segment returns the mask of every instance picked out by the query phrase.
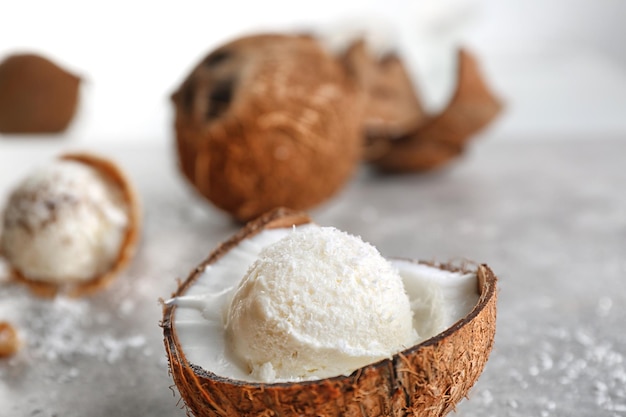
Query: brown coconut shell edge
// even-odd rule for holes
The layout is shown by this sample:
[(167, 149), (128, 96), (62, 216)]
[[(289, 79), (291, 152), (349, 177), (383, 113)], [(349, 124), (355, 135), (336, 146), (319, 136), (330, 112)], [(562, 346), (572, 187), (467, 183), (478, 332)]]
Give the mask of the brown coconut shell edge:
[[(465, 397), (482, 372), (493, 346), (496, 322), (497, 278), (487, 265), (478, 265), (476, 272), (480, 297), (478, 302), (468, 315), (440, 334), (379, 362), (360, 368), (348, 376), (340, 376), (319, 380), (294, 383), (255, 383), (224, 378), (187, 361), (179, 342), (173, 322), (176, 306), (164, 305), (162, 326), (164, 333), (164, 342), (170, 366), (170, 372), (189, 412), (198, 417), (212, 416), (265, 415), (299, 416), (304, 415), (346, 416), (403, 416), (407, 415), (442, 416), (453, 410), (458, 402)], [(247, 225), (238, 233), (219, 247), (197, 268), (172, 296), (182, 295), (198, 277), (207, 265), (213, 263), (241, 240), (267, 228), (285, 227), (311, 222), (306, 214), (281, 209), (263, 216)], [(447, 270), (468, 272), (468, 269), (443, 264), (437, 266)]]
[(111, 269), (104, 273), (85, 282), (68, 285), (64, 284), (59, 285), (51, 283), (42, 282), (30, 279), (14, 268), (10, 268), (12, 278), (21, 283), (25, 284), (36, 295), (44, 297), (53, 297), (62, 292), (71, 297), (78, 297), (90, 295), (108, 286), (122, 269), (124, 269), (134, 256), (141, 232), (142, 219), (140, 202), (136, 191), (128, 178), (118, 165), (111, 161), (102, 157), (87, 153), (69, 153), (60, 156), (59, 159), (83, 163), (97, 170), (119, 187), (127, 203), (129, 214), (129, 226), (117, 257)]
[(491, 91), (483, 78), (477, 59), (465, 49), (459, 49), (458, 64), (457, 85), (454, 93), (446, 108), (439, 114), (429, 118), (420, 126), (399, 136), (382, 135), (371, 131), (367, 136), (364, 154), (366, 159), (382, 171), (391, 172), (413, 172), (433, 170), (445, 165), (462, 154), (471, 138), (494, 120), (502, 110), (503, 104)]
[(5, 358), (13, 355), (18, 352), (21, 346), (21, 341), (15, 328), (12, 324), (6, 321), (0, 321), (0, 358)]

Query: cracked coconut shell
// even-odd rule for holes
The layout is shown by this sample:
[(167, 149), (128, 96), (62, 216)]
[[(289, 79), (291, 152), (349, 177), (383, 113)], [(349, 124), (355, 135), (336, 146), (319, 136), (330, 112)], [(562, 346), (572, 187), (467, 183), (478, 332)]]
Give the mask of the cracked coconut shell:
[[(289, 383), (252, 383), (222, 377), (188, 362), (178, 339), (174, 319), (176, 308), (173, 304), (164, 306), (163, 326), (165, 347), (174, 381), (190, 413), (198, 417), (253, 415), (310, 416), (404, 416), (413, 415), (439, 417), (447, 414), (465, 396), (481, 374), (493, 345), (496, 321), (496, 277), (487, 265), (479, 265), (476, 271), (480, 299), (467, 315), (443, 332), (384, 360), (362, 367), (349, 375), (310, 381)], [(305, 213), (279, 209), (268, 213), (249, 223), (234, 236), (220, 246), (182, 282), (173, 297), (183, 295), (207, 266), (212, 264), (245, 239), (265, 229), (289, 227), (312, 222)], [(441, 268), (453, 271), (467, 270), (446, 265), (436, 265)]]
[(175, 107), (175, 126), (178, 160), (183, 174), (201, 195), (240, 221), (250, 220), (275, 207), (284, 206), (296, 209), (306, 209), (324, 201), (338, 191), (351, 175), (359, 162), (362, 139), (360, 128), (362, 95), (339, 61), (329, 54), (312, 38), (305, 36), (275, 35), (268, 34), (239, 38), (216, 49), (198, 64), (172, 97)]
[(35, 294), (44, 297), (53, 297), (60, 293), (75, 297), (90, 295), (107, 287), (134, 257), (141, 232), (141, 216), (139, 199), (135, 190), (130, 181), (118, 165), (111, 160), (89, 153), (73, 153), (61, 155), (58, 159), (73, 161), (85, 164), (98, 171), (106, 178), (119, 188), (128, 210), (128, 226), (116, 257), (108, 270), (84, 282), (72, 283), (58, 283), (44, 282), (33, 279), (12, 265), (10, 259), (5, 258), (8, 263), (11, 278), (27, 286)]
[(369, 51), (365, 41), (359, 40), (351, 45), (340, 58), (350, 73), (356, 80), (366, 97), (362, 126), (367, 135), (373, 135), (387, 137), (394, 137), (416, 128), (422, 124), (426, 117), (426, 113), (418, 96), (417, 87), (413, 83), (400, 57), (394, 53), (388, 53), (380, 57), (374, 57)]
[(0, 133), (58, 133), (67, 129), (75, 114), (77, 107), (79, 92), (80, 78), (68, 72), (48, 59), (35, 54), (18, 54), (7, 57), (0, 65)]
[[(397, 57), (394, 65), (399, 76), (386, 79), (390, 86), (387, 91), (405, 91), (404, 97), (398, 94), (388, 95), (394, 99), (387, 100), (397, 111), (398, 119), (393, 120), (386, 116), (387, 112), (379, 110), (380, 118), (388, 123), (375, 126), (365, 121), (365, 140), (364, 159), (383, 171), (396, 172), (406, 172), (427, 171), (441, 167), (463, 154), (470, 139), (494, 120), (502, 109), (502, 104), (492, 93), (483, 78), (476, 58), (462, 48), (458, 54), (457, 82), (453, 96), (445, 108), (437, 115), (426, 114), (420, 106), (417, 94), (407, 94), (412, 91), (410, 81), (405, 72), (401, 71), (402, 63)], [(371, 85), (370, 90), (381, 82), (376, 80), (384, 73), (385, 60), (378, 62), (367, 57), (367, 52), (353, 46), (353, 51), (347, 55), (356, 66), (357, 62), (361, 73), (374, 73), (370, 77), (361, 76), (365, 85)], [(375, 95), (370, 94), (369, 101), (380, 102)], [(380, 106), (369, 105), (369, 109), (380, 109)], [(357, 61), (354, 57), (359, 55), (364, 57)]]

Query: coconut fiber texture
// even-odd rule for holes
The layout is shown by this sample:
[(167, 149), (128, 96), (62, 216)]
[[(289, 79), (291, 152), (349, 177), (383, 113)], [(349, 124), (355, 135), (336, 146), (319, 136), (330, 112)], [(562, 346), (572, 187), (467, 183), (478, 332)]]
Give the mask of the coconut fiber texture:
[(324, 50), (314, 39), (304, 36), (274, 35), (269, 34), (240, 38), (216, 49), (197, 65), (173, 95), (176, 115), (175, 124), (177, 149), (180, 167), (184, 175), (199, 193), (240, 221), (250, 220), (271, 209), (282, 206), (303, 210), (322, 202), (338, 191), (352, 174), (360, 159), (361, 136), (360, 127), (363, 96), (340, 62)]
[[(178, 341), (173, 323), (176, 308), (172, 305), (165, 306), (163, 320), (164, 340), (172, 374), (177, 387), (190, 412), (196, 416), (238, 416), (242, 415), (291, 416), (442, 416), (453, 410), (458, 402), (465, 397), (482, 372), (493, 345), (496, 321), (496, 277), (487, 265), (479, 265), (476, 271), (480, 299), (470, 313), (447, 330), (434, 337), (384, 360), (361, 368), (350, 375), (297, 383), (281, 383), (269, 384), (238, 381), (221, 377), (188, 362)], [(305, 215), (291, 212), (280, 211), (270, 213), (250, 223), (240, 232), (213, 252), (205, 262), (196, 269), (173, 296), (182, 295), (207, 265), (214, 262), (243, 239), (265, 228), (285, 227), (310, 222)], [(441, 264), (443, 269), (458, 270)]]

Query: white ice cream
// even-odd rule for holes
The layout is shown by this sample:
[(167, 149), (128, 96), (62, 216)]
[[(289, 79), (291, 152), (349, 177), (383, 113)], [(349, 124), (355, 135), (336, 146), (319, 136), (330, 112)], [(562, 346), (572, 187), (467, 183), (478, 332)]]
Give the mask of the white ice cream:
[(305, 224), (293, 230), (287, 229), (266, 230), (242, 242), (205, 270), (183, 296), (167, 301), (176, 305), (174, 320), (177, 336), (188, 360), (217, 375), (239, 380), (273, 382), (307, 380), (351, 373), (360, 367), (391, 355), (441, 332), (466, 315), (475, 306), (479, 296), (475, 274), (462, 274), (405, 261), (385, 261), (373, 247), (334, 229)]
[(129, 210), (118, 188), (95, 169), (85, 164), (67, 160), (59, 160), (38, 169), (22, 181), (10, 196), (4, 214), (4, 228), (1, 239), (2, 252), (13, 268), (29, 279), (53, 283), (71, 283), (87, 281), (107, 271), (117, 258), (129, 224)]
[(226, 333), (235, 354), (252, 374), (263, 380), (286, 380), (333, 376), (389, 356), (412, 345), (418, 337), (412, 325), (412, 312), (400, 276), (375, 248), (356, 237), (330, 227), (315, 227), (293, 232), (276, 243), (263, 249), (237, 289), (227, 314)]

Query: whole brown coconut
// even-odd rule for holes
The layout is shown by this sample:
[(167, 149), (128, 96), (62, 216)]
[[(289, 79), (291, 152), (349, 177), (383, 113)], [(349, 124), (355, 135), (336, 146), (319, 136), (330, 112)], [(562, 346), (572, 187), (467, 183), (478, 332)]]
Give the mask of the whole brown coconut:
[[(454, 409), (457, 402), (464, 398), (483, 370), (493, 344), (496, 320), (496, 277), (487, 265), (479, 265), (476, 271), (480, 299), (470, 313), (440, 334), (384, 360), (362, 367), (350, 375), (296, 383), (255, 383), (229, 379), (215, 374), (189, 362), (180, 344), (174, 322), (176, 307), (172, 304), (165, 306), (163, 323), (164, 340), (173, 378), (190, 412), (197, 417), (214, 416), (264, 415), (297, 416), (442, 416)], [(214, 263), (243, 240), (265, 229), (290, 227), (311, 222), (306, 214), (280, 209), (266, 214), (248, 224), (238, 233), (215, 250), (180, 286), (174, 296), (183, 295), (207, 266)], [(441, 269), (460, 270), (446, 265), (439, 265)]]
[(79, 91), (80, 78), (66, 71), (48, 59), (34, 54), (18, 54), (7, 57), (0, 65), (0, 133), (57, 133), (65, 130), (73, 118), (77, 107)]
[(327, 199), (339, 190), (352, 173), (360, 160), (361, 135), (360, 126), (362, 106), (360, 92), (341, 64), (310, 37), (266, 34), (240, 38), (216, 49), (197, 65), (173, 96), (176, 114), (175, 123), (177, 150), (181, 169), (185, 176), (202, 195), (240, 221), (246, 221), (278, 206), (306, 209)]

